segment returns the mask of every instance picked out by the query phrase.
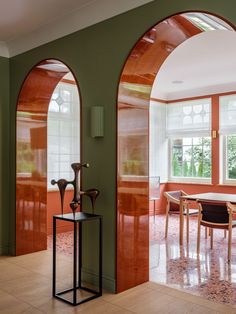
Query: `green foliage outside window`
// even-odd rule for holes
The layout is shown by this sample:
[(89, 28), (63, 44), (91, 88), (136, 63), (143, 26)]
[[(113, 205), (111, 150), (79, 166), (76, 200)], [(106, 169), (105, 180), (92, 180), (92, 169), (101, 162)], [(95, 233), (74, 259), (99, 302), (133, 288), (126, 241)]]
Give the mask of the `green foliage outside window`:
[[(184, 177), (207, 178), (211, 178), (211, 139), (208, 137), (202, 137), (200, 138), (190, 138), (174, 139), (172, 142), (172, 176), (177, 177)], [(236, 157), (235, 159), (235, 166), (236, 164)], [(236, 138), (235, 141), (236, 144)]]
[(227, 136), (227, 165), (228, 179), (236, 179), (236, 135), (229, 135), (231, 136)]

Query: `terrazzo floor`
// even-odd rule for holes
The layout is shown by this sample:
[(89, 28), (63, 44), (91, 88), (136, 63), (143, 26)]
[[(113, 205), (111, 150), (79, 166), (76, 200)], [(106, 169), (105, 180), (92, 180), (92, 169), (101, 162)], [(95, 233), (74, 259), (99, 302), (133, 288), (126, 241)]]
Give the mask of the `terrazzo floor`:
[[(236, 230), (233, 230), (232, 253), (231, 263), (227, 263), (227, 238), (224, 238), (224, 234), (223, 230), (214, 230), (214, 246), (212, 251), (210, 248), (210, 238), (205, 239), (205, 231), (202, 226), (201, 239), (201, 248), (199, 258), (196, 253), (197, 218), (193, 217), (190, 218), (190, 236), (189, 245), (185, 243), (181, 248), (179, 245), (179, 217), (174, 215), (170, 217), (169, 224), (168, 239), (164, 238), (165, 215), (156, 215), (155, 221), (153, 217), (150, 218), (150, 281), (183, 291), (195, 295), (203, 297), (208, 300), (236, 307)], [(71, 232), (58, 234), (57, 247), (58, 253), (68, 256), (72, 256), (72, 248), (73, 238)], [(48, 236), (48, 249), (52, 250), (52, 237)]]
[(185, 243), (181, 248), (179, 245), (179, 220), (178, 216), (171, 216), (169, 222), (169, 231), (167, 241), (164, 237), (165, 215), (156, 216), (155, 222), (151, 217), (150, 226), (150, 281), (163, 284), (195, 295), (201, 296), (209, 300), (230, 305), (236, 307), (236, 230), (233, 230), (232, 253), (231, 263), (227, 263), (227, 249), (228, 239), (224, 237), (224, 230), (214, 230), (214, 243), (213, 250), (210, 249), (210, 238), (205, 239), (205, 228), (201, 226), (201, 248), (199, 258), (196, 253), (197, 227), (197, 218), (193, 217), (190, 218), (190, 236), (189, 245)]

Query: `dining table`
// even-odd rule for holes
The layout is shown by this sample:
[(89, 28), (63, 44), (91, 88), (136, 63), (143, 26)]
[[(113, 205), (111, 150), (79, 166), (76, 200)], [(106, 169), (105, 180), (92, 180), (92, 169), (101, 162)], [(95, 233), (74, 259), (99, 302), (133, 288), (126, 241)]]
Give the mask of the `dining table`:
[(209, 193), (192, 194), (180, 196), (180, 211), (179, 230), (179, 241), (180, 245), (183, 245), (183, 239), (184, 219), (184, 203), (187, 201), (210, 201), (218, 203), (224, 203), (226, 204), (227, 202), (236, 203), (236, 194), (217, 193), (211, 192), (207, 192)]

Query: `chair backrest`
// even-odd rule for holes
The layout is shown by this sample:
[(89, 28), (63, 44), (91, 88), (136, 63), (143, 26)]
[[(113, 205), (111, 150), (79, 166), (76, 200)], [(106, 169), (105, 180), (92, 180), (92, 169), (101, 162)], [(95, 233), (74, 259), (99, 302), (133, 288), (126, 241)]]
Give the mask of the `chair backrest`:
[(202, 220), (208, 222), (220, 224), (221, 223), (229, 223), (229, 217), (228, 210), (226, 204), (221, 204), (217, 203), (198, 201), (200, 202), (197, 202), (201, 204), (202, 212), (201, 210), (202, 216)]
[(175, 198), (176, 200), (180, 200), (180, 196), (182, 195), (182, 191), (167, 191), (169, 192), (165, 192), (165, 194), (168, 200), (168, 196)]
[[(169, 210), (172, 211), (178, 211), (180, 210), (179, 206), (180, 202), (180, 196), (182, 195), (182, 191), (167, 191), (169, 192), (165, 192), (164, 194), (169, 202), (170, 202), (170, 206)], [(176, 199), (174, 203), (172, 198)]]

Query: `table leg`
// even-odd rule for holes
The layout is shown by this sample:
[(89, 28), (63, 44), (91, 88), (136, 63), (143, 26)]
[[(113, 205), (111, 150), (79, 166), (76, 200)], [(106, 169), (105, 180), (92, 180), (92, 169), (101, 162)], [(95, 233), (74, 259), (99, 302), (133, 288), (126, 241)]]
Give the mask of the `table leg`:
[(179, 244), (182, 245), (183, 245), (183, 217), (184, 219), (183, 214), (183, 208), (184, 202), (182, 198), (180, 198), (180, 213), (179, 228)]

